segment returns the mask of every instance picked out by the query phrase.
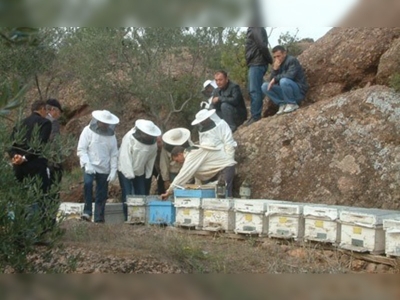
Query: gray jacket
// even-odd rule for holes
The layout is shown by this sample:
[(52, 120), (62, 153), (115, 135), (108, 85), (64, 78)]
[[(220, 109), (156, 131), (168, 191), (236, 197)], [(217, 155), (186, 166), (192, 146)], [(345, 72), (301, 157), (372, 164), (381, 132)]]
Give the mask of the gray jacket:
[(303, 69), (299, 62), (295, 57), (288, 55), (280, 66), (279, 70), (272, 70), (270, 79), (275, 78), (275, 82), (278, 83), (283, 78), (287, 78), (292, 80), (298, 84), (300, 88), (304, 95), (305, 95), (308, 90), (309, 86), (306, 79)]

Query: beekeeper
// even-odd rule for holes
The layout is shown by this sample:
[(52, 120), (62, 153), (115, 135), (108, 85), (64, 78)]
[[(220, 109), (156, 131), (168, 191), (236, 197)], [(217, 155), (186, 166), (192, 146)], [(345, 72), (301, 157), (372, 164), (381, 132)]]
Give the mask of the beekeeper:
[(87, 221), (91, 221), (92, 216), (93, 182), (96, 181), (95, 203), (94, 214), (94, 222), (104, 222), (104, 216), (105, 204), (108, 197), (108, 182), (112, 181), (116, 178), (118, 154), (117, 140), (115, 134), (115, 127), (119, 122), (119, 118), (113, 114), (106, 110), (97, 110), (92, 112), (92, 119), (89, 125), (84, 128), (80, 136), (77, 149), (77, 154), (80, 160), (80, 165), (84, 172), (84, 197), (85, 203), (82, 218)]
[(214, 91), (217, 87), (215, 80), (206, 80), (203, 84), (202, 94), (209, 100), (205, 101), (202, 101), (200, 105), (201, 109), (209, 109), (212, 102), (212, 96)]
[[(138, 119), (135, 123), (134, 127), (126, 133), (122, 140), (119, 152), (118, 167), (118, 175), (121, 187), (122, 195), (122, 203), (125, 204), (127, 195), (149, 195), (153, 170), (157, 154), (157, 137), (161, 135), (161, 131), (151, 120)], [(124, 209), (125, 218), (127, 218), (127, 210), (126, 205), (123, 205)]]
[(175, 128), (170, 130), (169, 130), (162, 135), (163, 147), (161, 151), (160, 158), (160, 169), (162, 178), (164, 182), (165, 189), (169, 188), (171, 182), (179, 172), (182, 167), (182, 164), (174, 161), (171, 158), (171, 152), (173, 148), (177, 146), (181, 146), (187, 148), (193, 144), (191, 140), (191, 134), (189, 130), (185, 128)]
[(160, 196), (162, 199), (166, 199), (173, 194), (173, 188), (182, 188), (191, 178), (195, 177), (203, 181), (216, 181), (220, 176), (224, 179), (226, 183), (227, 196), (232, 198), (233, 181), (235, 173), (235, 168), (236, 162), (231, 156), (227, 155), (223, 149), (197, 145), (196, 146), (190, 147), (186, 149), (182, 147), (176, 147), (172, 150), (171, 155), (172, 159), (177, 162), (182, 163), (183, 165), (179, 173), (175, 178), (166, 192)]
[(234, 156), (237, 145), (236, 141), (233, 138), (232, 132), (230, 126), (222, 119), (217, 115), (215, 109), (208, 110), (206, 109), (202, 109), (196, 114), (195, 119), (191, 124), (197, 127), (199, 134), (199, 144), (202, 146), (206, 146), (220, 149), (221, 147), (226, 153), (226, 154), (233, 158)]

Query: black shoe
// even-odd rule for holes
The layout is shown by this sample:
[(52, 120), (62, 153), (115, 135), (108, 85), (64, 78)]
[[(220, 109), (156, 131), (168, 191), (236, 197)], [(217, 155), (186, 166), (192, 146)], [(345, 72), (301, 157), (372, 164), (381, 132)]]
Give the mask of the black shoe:
[(91, 217), (90, 215), (84, 213), (83, 215), (82, 213), (81, 220), (89, 222), (92, 222)]
[(251, 119), (247, 120), (245, 124), (243, 125), (248, 126), (258, 121), (260, 119), (257, 120), (253, 118), (249, 118)]

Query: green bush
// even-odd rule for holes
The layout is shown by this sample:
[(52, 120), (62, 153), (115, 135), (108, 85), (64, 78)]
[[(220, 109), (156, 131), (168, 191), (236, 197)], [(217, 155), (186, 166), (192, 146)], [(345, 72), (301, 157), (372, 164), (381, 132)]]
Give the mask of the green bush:
[(400, 73), (397, 73), (393, 75), (392, 76), (390, 80), (390, 84), (389, 82), (391, 88), (393, 88), (396, 92), (400, 92)]

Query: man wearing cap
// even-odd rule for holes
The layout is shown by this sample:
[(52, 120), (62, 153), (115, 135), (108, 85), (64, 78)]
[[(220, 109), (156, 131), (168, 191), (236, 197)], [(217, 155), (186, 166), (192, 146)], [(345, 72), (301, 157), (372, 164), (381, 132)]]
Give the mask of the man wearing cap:
[(209, 100), (205, 101), (202, 101), (200, 105), (201, 109), (209, 109), (212, 102), (212, 95), (214, 91), (217, 87), (215, 80), (206, 80), (203, 84), (202, 94)]
[(224, 70), (220, 70), (215, 73), (214, 77), (218, 88), (213, 91), (212, 105), (209, 107), (216, 109), (218, 116), (227, 122), (233, 133), (247, 118), (247, 111), (242, 93), (239, 85), (230, 80), (229, 79), (227, 74)]
[[(43, 194), (47, 194), (50, 183), (47, 171), (47, 159), (42, 154), (41, 147), (37, 147), (34, 141), (37, 138), (41, 146), (49, 142), (52, 125), (50, 121), (46, 117), (46, 105), (44, 101), (39, 100), (32, 103), (31, 108), (31, 115), (24, 119), (19, 126), (14, 127), (12, 137), (14, 142), (8, 153), (11, 159), (15, 175), (18, 181), (22, 182), (26, 178), (32, 178), (37, 176), (41, 179), (40, 188)], [(38, 137), (34, 136), (35, 130), (38, 130)]]
[(236, 142), (233, 138), (232, 132), (229, 126), (225, 121), (218, 117), (214, 109), (209, 110), (203, 109), (196, 114), (195, 119), (191, 124), (196, 126), (198, 128), (199, 136), (199, 144), (202, 146), (207, 146), (222, 149), (231, 157), (234, 158), (235, 150), (237, 146)]
[(195, 146), (185, 149), (182, 147), (175, 147), (172, 151), (171, 155), (174, 161), (178, 162), (183, 164), (182, 168), (171, 184), (169, 188), (165, 193), (161, 195), (161, 199), (166, 199), (173, 194), (173, 188), (180, 188), (186, 184), (190, 179), (194, 177), (202, 181), (209, 181), (213, 179), (217, 180), (219, 176), (224, 179), (226, 183), (227, 196), (232, 198), (233, 181), (235, 170), (236, 161), (225, 153), (222, 149), (198, 145), (200, 146)]
[(161, 151), (160, 158), (160, 167), (161, 175), (164, 181), (164, 185), (165, 189), (168, 189), (172, 180), (176, 177), (183, 165), (171, 159), (171, 153), (172, 149), (176, 146), (181, 146), (187, 148), (193, 144), (190, 138), (191, 134), (189, 130), (185, 128), (175, 128), (166, 132), (162, 135), (163, 147)]
[[(138, 119), (132, 129), (126, 133), (122, 140), (119, 152), (118, 167), (118, 172), (122, 193), (122, 203), (126, 203), (126, 195), (149, 195), (150, 185), (146, 182), (151, 180), (152, 175), (157, 153), (157, 137), (161, 135), (161, 131), (151, 120)], [(124, 209), (125, 219), (127, 219), (127, 208), (124, 204)]]
[[(15, 176), (19, 182), (23, 183), (27, 179), (31, 180), (35, 177), (39, 179), (37, 187), (35, 181), (26, 186), (35, 194), (40, 191), (37, 197), (40, 217), (43, 233), (52, 227), (53, 224), (50, 212), (54, 211), (54, 206), (48, 201), (47, 196), (50, 186), (50, 182), (47, 170), (47, 160), (43, 155), (42, 149), (44, 145), (48, 143), (50, 136), (52, 123), (46, 118), (46, 105), (45, 101), (39, 100), (32, 103), (31, 110), (31, 115), (24, 119), (19, 125), (15, 127), (12, 134), (13, 144), (9, 152)], [(31, 207), (35, 210), (34, 206)]]
[(84, 128), (80, 136), (77, 149), (77, 154), (80, 159), (80, 164), (84, 171), (84, 192), (85, 204), (82, 219), (87, 221), (91, 221), (92, 213), (93, 187), (93, 182), (96, 181), (95, 205), (94, 214), (94, 222), (100, 223), (104, 222), (104, 216), (105, 206), (108, 195), (108, 182), (113, 181), (116, 177), (118, 157), (118, 153), (117, 140), (115, 134), (115, 127), (119, 122), (119, 118), (106, 110), (97, 110), (92, 112), (92, 119), (89, 125)]

